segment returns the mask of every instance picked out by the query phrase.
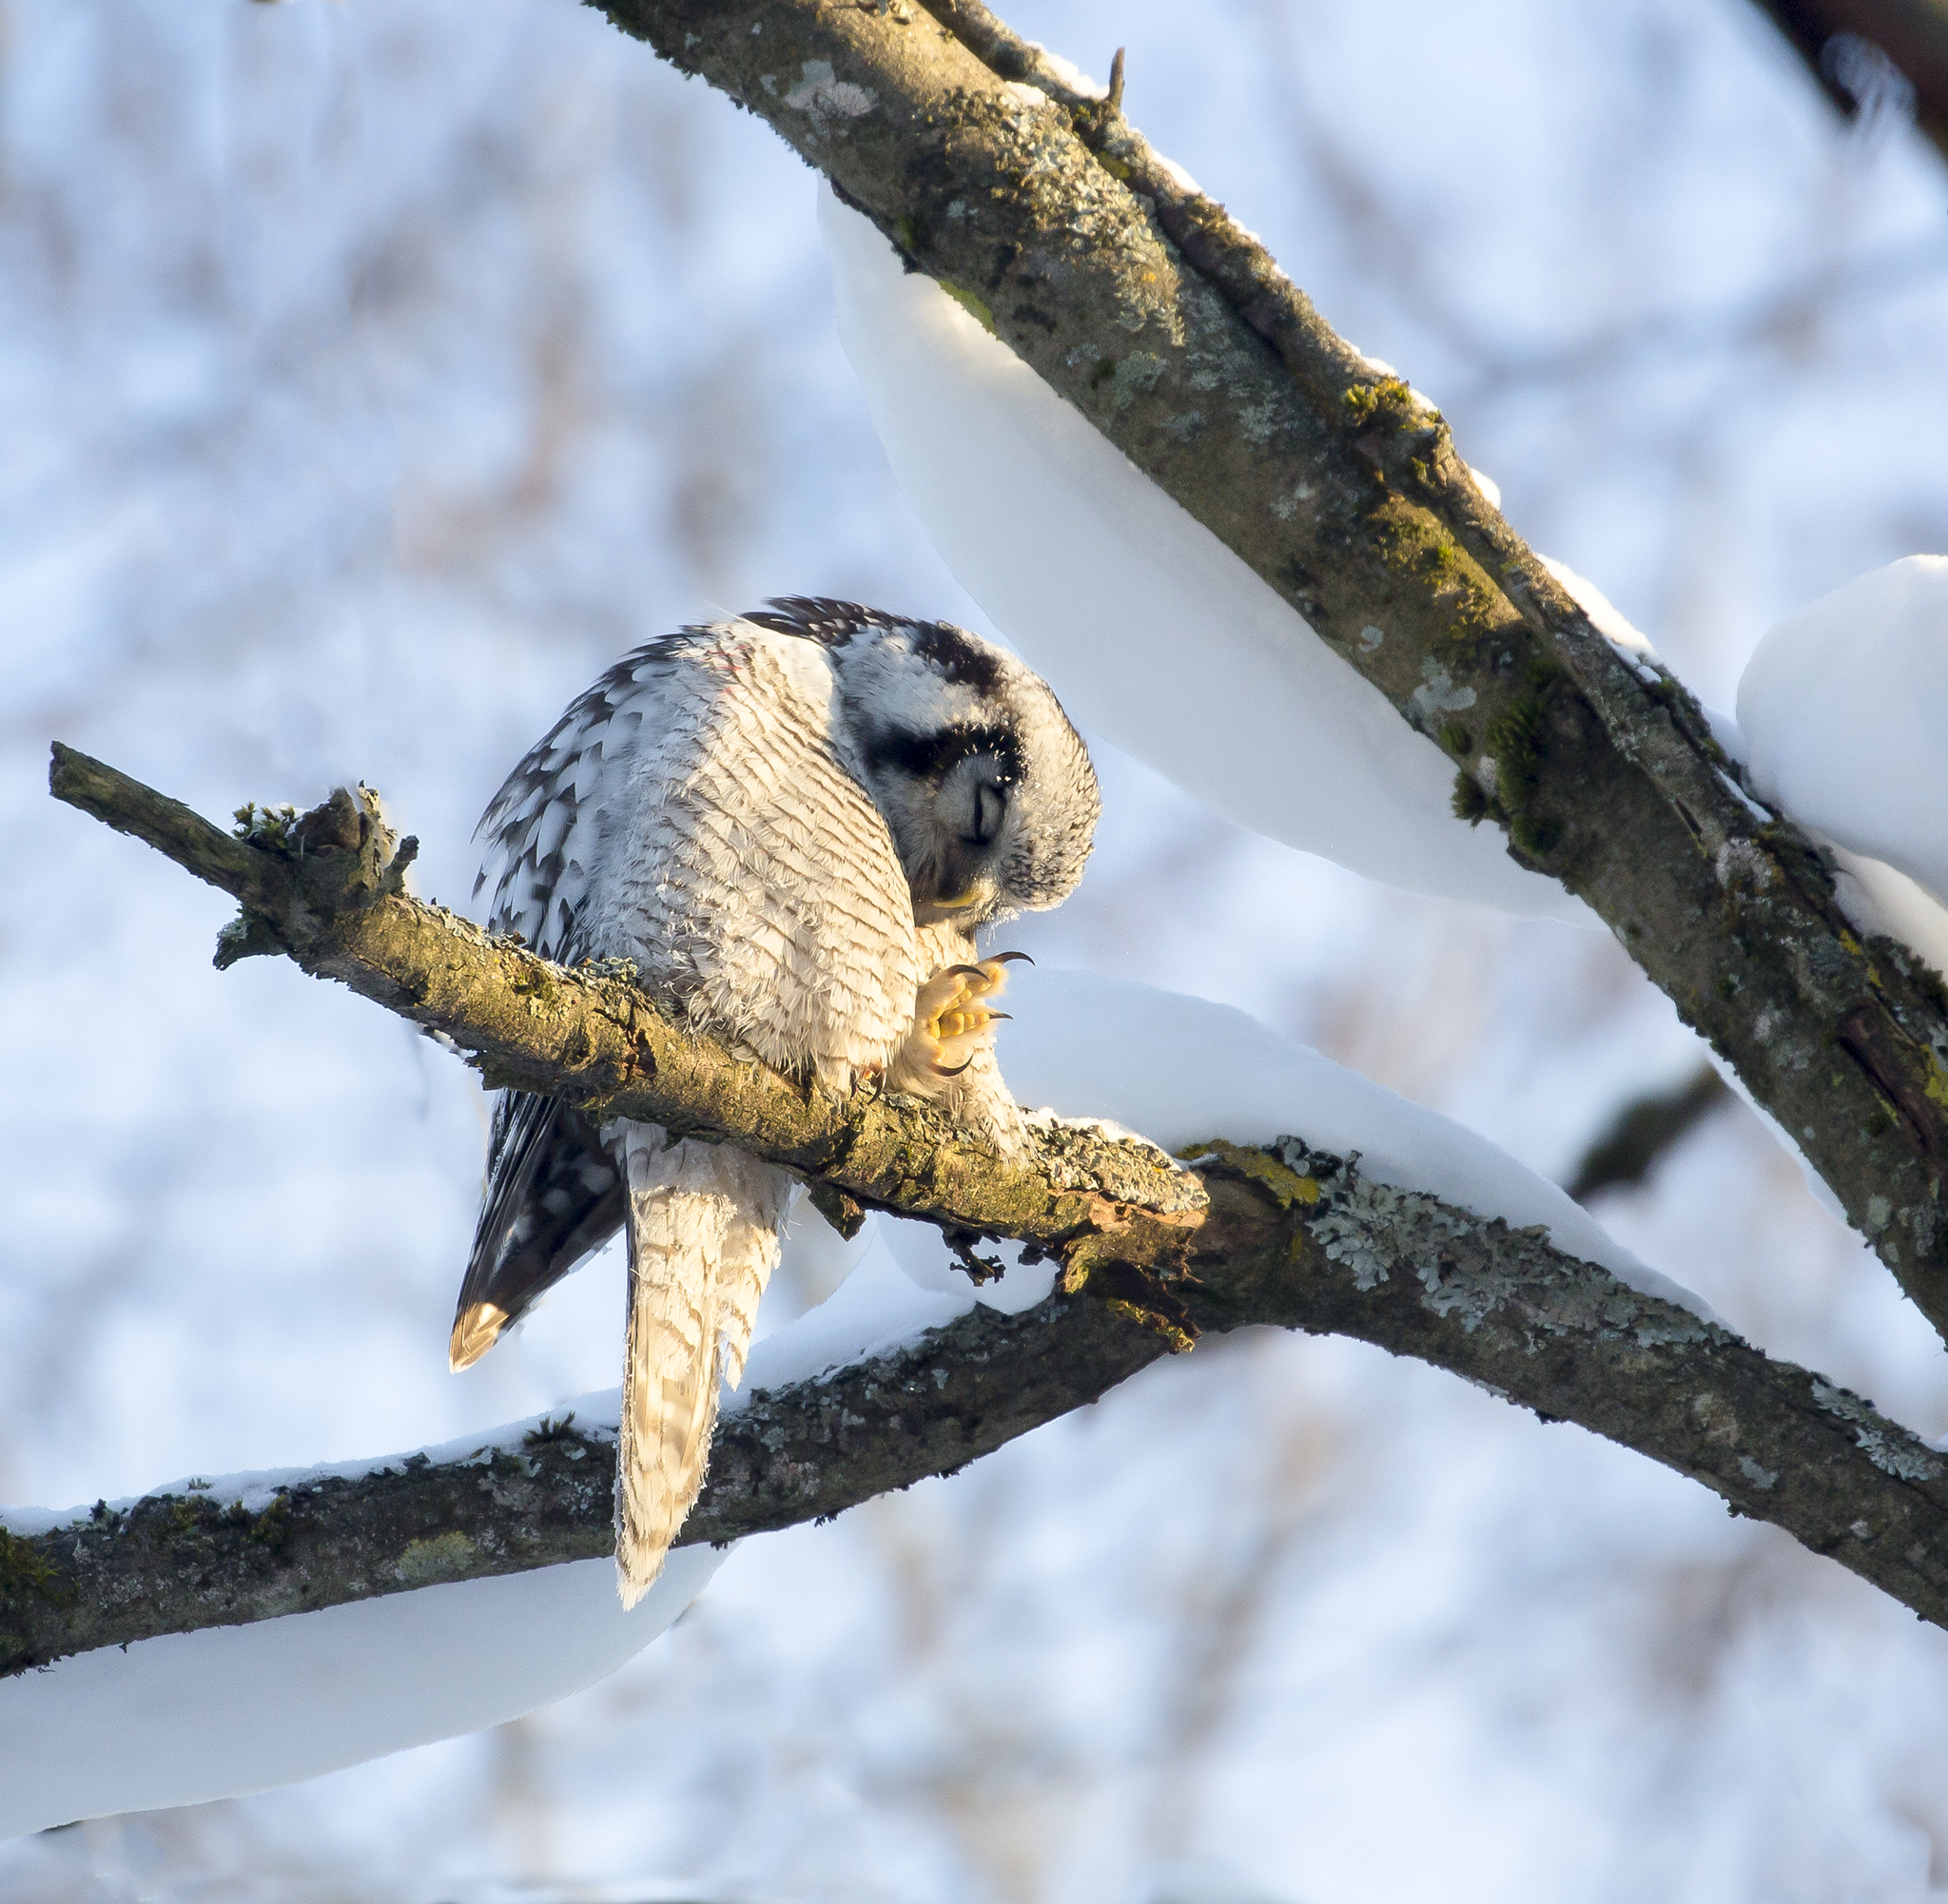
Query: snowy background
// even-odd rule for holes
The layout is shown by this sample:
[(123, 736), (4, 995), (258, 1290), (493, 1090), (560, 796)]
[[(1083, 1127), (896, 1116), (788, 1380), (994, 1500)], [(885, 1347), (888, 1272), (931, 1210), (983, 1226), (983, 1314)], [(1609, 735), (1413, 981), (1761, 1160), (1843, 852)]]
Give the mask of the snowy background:
[[(65, 738), (219, 815), (246, 798), (304, 801), (362, 773), (423, 842), (419, 891), (465, 900), (473, 820), (507, 767), (613, 654), (652, 631), (783, 591), (833, 593), (981, 625), (900, 498), (836, 339), (810, 175), (762, 127), (565, 0), (10, 0), (0, 14), (0, 797), (14, 904), (0, 926), (7, 1240), (0, 1287), (0, 1499), (61, 1506), (181, 1475), (360, 1456), (473, 1432), (616, 1379), (621, 1274), (605, 1257), (466, 1379), (445, 1373), (445, 1336), (477, 1190), (485, 1116), (468, 1073), (386, 1015), (266, 961), (211, 972), (219, 897), (45, 796), (46, 743)], [(1264, 1334), (1207, 1345), (957, 1478), (736, 1552), (690, 1616), (611, 1681), (522, 1721), (261, 1797), (89, 1825), (0, 1846), (0, 1897), (465, 1900), (513, 1896), (1323, 1904), (1373, 1899), (1911, 1899), (1948, 1890), (1948, 1638), (1670, 1473), (1369, 1349)], [(1127, 43), (1132, 117), (1265, 239), (1339, 329), (1438, 399), (1524, 534), (1597, 582), (1717, 706), (1768, 623), (1868, 567), (1948, 542), (1948, 234), (1939, 158), (1884, 115), (1847, 132), (1743, 0), (1211, 5), (1016, 3), (1010, 22), (1098, 71)], [(1063, 911), (1008, 929), (1036, 957), (1230, 1001), (1565, 1176), (1623, 1101), (1688, 1076), (1697, 1052), (1662, 1001), (1603, 937), (1399, 894), (1233, 829), (1103, 748), (1105, 817), (1093, 870)], [(1602, 1216), (1620, 1239), (1768, 1349), (1821, 1366), (1928, 1435), (1948, 1430), (1948, 1370), (1936, 1340), (1743, 1111), (1724, 1109)], [(806, 1275), (778, 1290), (773, 1323), (826, 1292)]]

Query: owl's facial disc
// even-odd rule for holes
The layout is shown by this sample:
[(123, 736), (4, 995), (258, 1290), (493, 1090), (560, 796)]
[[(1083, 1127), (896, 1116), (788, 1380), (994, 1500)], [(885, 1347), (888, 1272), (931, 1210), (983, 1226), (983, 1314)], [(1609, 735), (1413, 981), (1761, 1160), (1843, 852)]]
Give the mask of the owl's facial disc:
[(1004, 652), (950, 625), (887, 622), (832, 651), (848, 721), (860, 746), (865, 779), (891, 834), (907, 879), (916, 924), (950, 922), (968, 929), (1061, 902), (1082, 875), (1099, 809), (1096, 782), (1083, 745), (1045, 684)]
[(920, 851), (906, 856), (917, 923), (924, 925), (949, 919), (972, 926), (987, 919), (1003, 903), (1003, 861), (1010, 831), (1012, 767), (1000, 754), (984, 748), (962, 756), (923, 797)]

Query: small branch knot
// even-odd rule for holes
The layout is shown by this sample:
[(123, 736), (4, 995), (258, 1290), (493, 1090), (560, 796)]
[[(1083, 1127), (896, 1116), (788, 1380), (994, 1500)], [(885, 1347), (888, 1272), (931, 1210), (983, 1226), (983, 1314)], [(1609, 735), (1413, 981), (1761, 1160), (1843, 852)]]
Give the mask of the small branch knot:
[(355, 790), (340, 787), (322, 803), (301, 815), (290, 806), (271, 809), (249, 803), (237, 810), (234, 838), (273, 865), (270, 905), (245, 902), (239, 917), (220, 932), (214, 962), (221, 970), (251, 956), (304, 952), (337, 916), (367, 908), (380, 899), (404, 893), (404, 873), (417, 857), (419, 843), (413, 835), (401, 840), (384, 819), (380, 794), (361, 782)]

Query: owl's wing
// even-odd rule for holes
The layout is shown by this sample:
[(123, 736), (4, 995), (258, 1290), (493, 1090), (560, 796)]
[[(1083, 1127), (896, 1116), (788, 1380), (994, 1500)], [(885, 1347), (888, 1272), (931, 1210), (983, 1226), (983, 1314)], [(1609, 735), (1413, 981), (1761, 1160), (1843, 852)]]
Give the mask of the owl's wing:
[(628, 1199), (617, 1169), (594, 1124), (575, 1105), (536, 1094), (509, 1090), (496, 1104), (486, 1193), (458, 1304), (449, 1354), (456, 1372), (472, 1365), (540, 1295), (612, 1237), (624, 1222)]
[[(514, 771), (484, 815), (491, 924), (564, 963), (594, 955), (626, 957), (696, 1023), (778, 1068), (841, 1088), (886, 1060), (908, 1034), (921, 973), (906, 880), (884, 820), (865, 787), (852, 738), (835, 717), (834, 675), (819, 643), (744, 621), (673, 634), (634, 651), (577, 700)], [(594, 1183), (605, 1150), (582, 1119), (511, 1102), (454, 1331), (456, 1367), (482, 1354), (503, 1326), (612, 1233), (622, 1210), (608, 1182)], [(748, 1319), (762, 1277), (726, 1311)], [(731, 1362), (742, 1363), (742, 1338), (732, 1329)]]
[[(604, 794), (613, 797), (648, 734), (657, 733), (681, 683), (681, 638), (670, 636), (627, 655), (579, 698), (508, 776), (476, 829), (488, 843), (475, 895), (493, 881), (489, 929), (518, 934), (540, 954), (567, 963), (586, 954), (580, 925), (592, 885), (599, 878)], [(497, 1102), (483, 1205), (456, 1311), (449, 1358), (456, 1372), (472, 1365), (543, 1292), (611, 1238), (623, 1224), (628, 1200), (614, 1162), (597, 1129), (578, 1109), (558, 1099), (510, 1090)]]
[[(558, 961), (622, 956), (689, 1021), (779, 1069), (841, 1089), (887, 1065), (910, 1039), (924, 970), (907, 880), (886, 820), (867, 790), (866, 764), (825, 639), (744, 620), (686, 631), (635, 652), (583, 696), (513, 773), (486, 814), (493, 923)], [(630, 1325), (617, 1455), (617, 1556), (625, 1605), (646, 1590), (699, 1489), (721, 1372), (738, 1378), (792, 1189), (789, 1175), (727, 1146), (669, 1139), (659, 1127), (623, 1119), (595, 1133), (570, 1110), (515, 1098), (500, 1111), (487, 1202), (453, 1338), (456, 1366), (481, 1353), (504, 1325), (623, 1215), (630, 1242)], [(623, 1176), (612, 1177), (604, 1137)]]
[(515, 767), (484, 812), (475, 833), (487, 846), (475, 895), (493, 883), (487, 924), (492, 932), (520, 935), (533, 950), (564, 963), (588, 954), (579, 929), (587, 900), (604, 866), (603, 822), (646, 745), (653, 749), (694, 694), (688, 662), (697, 646), (688, 631), (647, 643), (622, 658), (569, 707), (547, 735)]

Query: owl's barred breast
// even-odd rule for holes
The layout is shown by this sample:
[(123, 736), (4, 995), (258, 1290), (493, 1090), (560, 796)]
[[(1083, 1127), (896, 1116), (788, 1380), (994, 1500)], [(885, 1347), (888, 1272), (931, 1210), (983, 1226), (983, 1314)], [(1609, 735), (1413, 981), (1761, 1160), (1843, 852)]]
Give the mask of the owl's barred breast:
[(645, 981), (671, 992), (696, 1024), (739, 1040), (768, 1063), (845, 1091), (860, 1072), (883, 1064), (906, 1034), (921, 979), (907, 884), (884, 824), (832, 720), (837, 685), (823, 651), (803, 641), (746, 627), (711, 653), (710, 667), (694, 670), (701, 691), (653, 744), (638, 745), (621, 796), (605, 817), (601, 877), (594, 884), (579, 935), (589, 955), (633, 958)]

